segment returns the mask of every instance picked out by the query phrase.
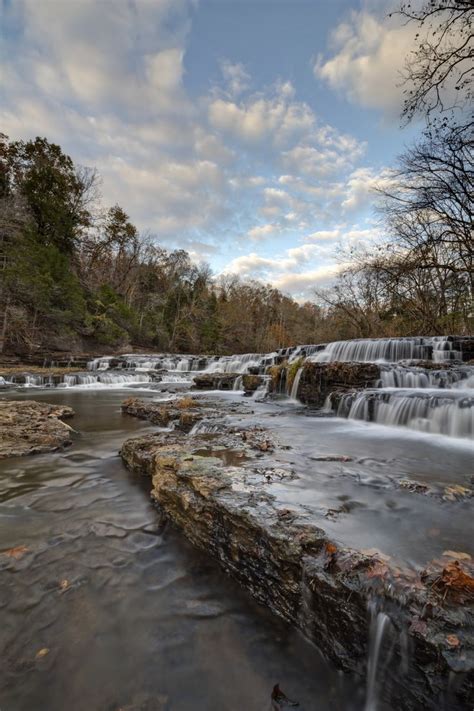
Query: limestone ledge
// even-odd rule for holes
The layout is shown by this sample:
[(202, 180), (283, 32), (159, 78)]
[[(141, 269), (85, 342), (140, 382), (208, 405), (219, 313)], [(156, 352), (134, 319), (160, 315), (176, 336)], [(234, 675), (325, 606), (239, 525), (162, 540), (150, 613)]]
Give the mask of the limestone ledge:
[[(368, 607), (383, 603), (383, 609), (389, 613), (396, 640), (393, 661), (394, 678), (384, 684), (384, 696), (389, 703), (404, 709), (437, 709), (451, 672), (458, 679), (460, 703), (472, 704), (474, 689), (473, 601), (472, 590), (459, 598), (460, 592), (444, 582), (453, 560), (439, 560), (420, 574), (398, 568), (376, 551), (357, 551), (337, 546), (322, 529), (312, 523), (303, 509), (283, 507), (272, 494), (270, 480), (285, 478), (285, 471), (272, 474), (271, 451), (277, 444), (263, 428), (234, 429), (224, 434), (185, 436), (177, 432), (157, 433), (125, 441), (121, 451), (122, 460), (133, 471), (152, 478), (151, 496), (161, 511), (175, 523), (192, 543), (212, 556), (260, 602), (297, 627), (342, 669), (363, 674), (367, 658), (368, 632)], [(411, 650), (411, 663), (405, 684), (395, 681), (402, 655), (402, 639)], [(469, 562), (458, 563), (464, 574), (473, 580)], [(234, 453), (237, 464), (229, 464), (221, 452)]]

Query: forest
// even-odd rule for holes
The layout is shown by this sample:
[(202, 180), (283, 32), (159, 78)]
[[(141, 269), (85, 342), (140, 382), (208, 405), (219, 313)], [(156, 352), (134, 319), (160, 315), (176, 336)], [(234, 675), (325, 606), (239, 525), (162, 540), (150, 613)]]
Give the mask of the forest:
[(339, 256), (346, 266), (330, 288), (315, 290), (312, 302), (300, 303), (269, 285), (228, 275), (214, 276), (207, 265), (193, 263), (186, 251), (161, 247), (159, 235), (140, 234), (122, 206), (102, 207), (99, 196), (99, 174), (95, 169), (79, 166), (58, 146), (42, 136), (31, 140), (12, 140), (0, 133), (0, 351), (20, 354), (40, 348), (70, 351), (108, 350), (133, 346), (171, 352), (217, 353), (264, 352), (291, 345), (361, 337), (468, 333), (473, 330), (474, 308), (473, 222), (474, 152), (473, 123), (468, 111), (472, 101), (472, 73), (469, 69), (457, 78), (454, 103), (450, 81), (460, 61), (466, 60), (466, 40), (469, 36), (469, 3), (462, 3), (445, 17), (445, 6), (416, 15), (409, 4), (402, 3), (399, 10), (409, 23), (432, 23), (432, 39), (415, 47), (406, 68), (406, 89), (402, 120), (406, 123), (422, 116), (425, 125), (418, 140), (403, 153), (376, 197), (381, 236), (370, 253), (356, 248)]

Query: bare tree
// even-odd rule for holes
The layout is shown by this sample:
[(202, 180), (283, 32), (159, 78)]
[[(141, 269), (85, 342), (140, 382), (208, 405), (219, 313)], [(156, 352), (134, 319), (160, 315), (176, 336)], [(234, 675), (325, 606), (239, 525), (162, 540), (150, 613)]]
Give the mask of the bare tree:
[(407, 59), (405, 67), (404, 82), (406, 86), (404, 91), (405, 97), (402, 115), (408, 122), (417, 114), (425, 115), (429, 122), (435, 113), (467, 108), (473, 99), (474, 55), (474, 4), (472, 0), (427, 0), (419, 7), (417, 3), (403, 0), (397, 12), (406, 22), (417, 25), (416, 46)]

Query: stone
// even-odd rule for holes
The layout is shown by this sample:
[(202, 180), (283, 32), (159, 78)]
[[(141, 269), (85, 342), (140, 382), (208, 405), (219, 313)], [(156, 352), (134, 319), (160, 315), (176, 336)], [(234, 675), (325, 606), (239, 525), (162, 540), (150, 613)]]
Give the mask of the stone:
[(232, 390), (235, 382), (239, 374), (237, 373), (214, 373), (210, 372), (201, 374), (194, 377), (194, 389), (211, 390)]
[(53, 451), (67, 446), (72, 443), (72, 428), (61, 419), (71, 418), (74, 414), (73, 408), (26, 400), (0, 400), (0, 459)]
[[(262, 428), (245, 433), (233, 430), (213, 436), (210, 457), (195, 453), (210, 445), (204, 434), (185, 437), (177, 432), (161, 432), (125, 441), (121, 451), (122, 459), (131, 470), (150, 477), (152, 482), (151, 495), (161, 512), (173, 522), (193, 544), (215, 558), (225, 571), (246, 587), (258, 601), (298, 628), (343, 670), (364, 674), (366, 668), (369, 635), (368, 608), (380, 602), (390, 618), (394, 641), (388, 678), (381, 693), (390, 708), (436, 709), (450, 674), (460, 673), (458, 697), (467, 704), (474, 691), (474, 613), (472, 605), (461, 607), (442, 590), (437, 590), (428, 574), (425, 579), (411, 569), (401, 570), (376, 550), (360, 551), (337, 546), (322, 529), (308, 521), (302, 508), (279, 505), (264, 476), (255, 477), (257, 456), (253, 439), (257, 432), (264, 442), (270, 437)], [(211, 451), (237, 446), (244, 455), (241, 466), (230, 466)], [(400, 684), (398, 671), (404, 651), (401, 641), (407, 637), (413, 656), (404, 684)], [(453, 558), (438, 565), (438, 576), (453, 566)], [(472, 575), (467, 568), (472, 562), (464, 559), (458, 562), (464, 576)], [(452, 640), (453, 629), (461, 641), (455, 645)]]

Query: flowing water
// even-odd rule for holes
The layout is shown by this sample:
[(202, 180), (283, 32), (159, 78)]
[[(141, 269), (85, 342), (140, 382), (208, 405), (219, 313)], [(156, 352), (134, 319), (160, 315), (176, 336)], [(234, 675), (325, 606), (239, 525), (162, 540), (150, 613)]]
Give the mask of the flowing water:
[[(126, 472), (117, 453), (124, 438), (148, 430), (149, 425), (121, 414), (120, 403), (131, 392), (146, 398), (170, 398), (162, 389), (187, 391), (196, 372), (238, 373), (233, 390), (203, 395), (240, 402), (243, 373), (264, 373), (269, 365), (306, 359), (318, 362), (355, 361), (380, 363), (380, 381), (368, 389), (338, 397), (337, 414), (300, 407), (298, 393), (303, 372), (301, 360), (289, 393), (284, 369), (279, 385), (281, 393), (291, 397), (274, 402), (262, 401), (262, 391), (245, 401), (245, 414), (223, 414), (223, 420), (197, 423), (195, 432), (219, 432), (222, 424), (267, 426), (281, 445), (273, 454), (261, 454), (260, 467), (277, 467), (293, 476), (271, 481), (271, 492), (283, 506), (299, 509), (339, 545), (378, 550), (400, 565), (420, 570), (448, 549), (473, 555), (471, 490), (474, 480), (474, 367), (461, 363), (472, 344), (450, 337), (350, 341), (288, 348), (272, 353), (229, 356), (131, 355), (97, 358), (89, 364), (88, 371), (56, 378), (34, 375), (22, 379), (27, 389), (13, 391), (13, 397), (31, 397), (71, 405), (77, 414), (71, 422), (77, 431), (73, 446), (67, 452), (6, 461), (0, 464), (1, 671), (0, 704), (1, 711), (64, 711), (66, 698), (68, 711), (143, 709), (261, 711), (268, 708), (271, 689), (278, 681), (291, 698), (298, 698), (302, 709), (383, 710), (378, 690), (385, 677), (387, 661), (384, 644), (390, 624), (384, 610), (373, 607), (366, 689), (349, 677), (339, 675), (303, 637), (256, 604), (203, 555), (192, 549), (174, 529), (164, 528), (148, 497), (149, 484)], [(233, 454), (219, 449), (213, 453), (231, 463)]]
[(343, 677), (297, 632), (257, 604), (206, 557), (190, 547), (175, 530), (161, 528), (159, 518), (148, 497), (149, 482), (138, 480), (124, 468), (117, 453), (124, 438), (150, 429), (145, 423), (121, 414), (119, 405), (126, 392), (85, 389), (34, 391), (35, 399), (72, 405), (77, 414), (71, 423), (79, 433), (72, 447), (65, 452), (3, 461), (0, 466), (0, 550), (16, 549), (16, 554), (0, 554), (0, 658), (0, 708), (4, 711), (130, 711), (163, 709), (177, 711), (259, 711), (269, 708), (272, 687), (278, 681), (289, 696), (299, 699), (302, 709), (361, 709), (364, 691), (348, 677)]

